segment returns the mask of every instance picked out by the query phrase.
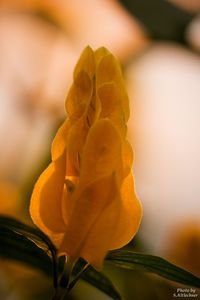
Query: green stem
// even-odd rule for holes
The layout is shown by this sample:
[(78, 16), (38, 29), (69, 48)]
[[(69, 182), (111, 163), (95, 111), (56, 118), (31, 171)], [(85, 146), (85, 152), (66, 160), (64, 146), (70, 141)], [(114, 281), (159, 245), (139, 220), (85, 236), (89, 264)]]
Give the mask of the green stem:
[(69, 281), (68, 288), (68, 292), (72, 291), (71, 290), (75, 285), (80, 278), (81, 276), (82, 275), (87, 271), (90, 266), (88, 262), (84, 267), (75, 277), (70, 283)]
[(71, 274), (74, 264), (74, 260), (73, 260), (69, 257), (68, 257), (66, 262), (65, 263), (63, 272), (59, 282), (59, 286), (57, 287), (55, 291), (55, 295), (53, 296), (52, 300), (63, 300), (66, 295), (68, 294), (68, 290), (69, 282)]
[(68, 287), (71, 274), (75, 261), (74, 263), (74, 259), (71, 259), (71, 257), (69, 257), (68, 256), (67, 261), (65, 264), (63, 273), (60, 280), (59, 285), (62, 288), (67, 289)]

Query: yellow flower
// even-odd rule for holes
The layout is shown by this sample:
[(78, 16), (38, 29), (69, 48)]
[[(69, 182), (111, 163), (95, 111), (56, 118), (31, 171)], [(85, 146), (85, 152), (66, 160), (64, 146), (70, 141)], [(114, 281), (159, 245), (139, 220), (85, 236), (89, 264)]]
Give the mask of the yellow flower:
[(58, 131), (52, 145), (52, 161), (39, 178), (34, 188), (31, 200), (30, 209), (32, 219), (53, 241), (57, 246), (59, 254), (66, 254), (73, 259), (80, 257), (84, 258), (97, 269), (101, 269), (103, 260), (108, 250), (119, 248), (128, 243), (136, 233), (140, 223), (142, 212), (140, 204), (135, 195), (132, 171), (133, 152), (130, 145), (126, 139), (127, 123), (129, 116), (129, 107), (128, 98), (124, 86), (121, 70), (119, 64), (112, 54), (106, 48), (99, 48), (95, 52), (88, 46), (83, 52), (74, 70), (73, 82), (66, 100), (66, 109), (68, 117)]

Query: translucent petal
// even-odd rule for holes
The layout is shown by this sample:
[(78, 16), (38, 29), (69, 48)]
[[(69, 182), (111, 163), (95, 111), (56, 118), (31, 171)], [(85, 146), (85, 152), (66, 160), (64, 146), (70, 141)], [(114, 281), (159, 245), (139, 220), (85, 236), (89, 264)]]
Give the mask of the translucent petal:
[(81, 71), (85, 71), (91, 79), (93, 78), (95, 71), (95, 64), (94, 53), (91, 47), (89, 46), (87, 46), (82, 53), (75, 67), (74, 74), (74, 79), (76, 79), (76, 78)]
[(119, 97), (117, 87), (115, 83), (113, 82), (108, 82), (110, 83), (106, 83), (99, 87), (97, 91), (99, 99), (100, 99), (102, 108), (101, 111), (101, 118), (103, 118), (108, 117), (114, 113), (120, 113), (121, 105), (119, 101)]
[(90, 129), (84, 146), (81, 164), (80, 184), (86, 185), (91, 182), (101, 177), (109, 176), (110, 174), (114, 172), (121, 156), (121, 139), (119, 134), (116, 129), (108, 119), (101, 119), (94, 124)]
[(104, 118), (107, 117), (116, 127), (119, 131), (121, 135), (121, 136), (125, 137), (126, 135), (127, 129), (121, 102), (120, 100), (118, 88), (114, 82), (110, 82), (104, 84), (98, 88), (98, 96), (100, 100), (102, 108), (100, 116), (100, 118)]
[(93, 94), (91, 99), (90, 104), (88, 107), (87, 114), (87, 121), (89, 126), (92, 126), (95, 121), (97, 121), (100, 115), (101, 111), (101, 105), (100, 100), (98, 96), (97, 94), (96, 96), (96, 88), (94, 84), (93, 86)]
[(122, 200), (121, 202), (120, 213), (115, 231), (110, 248), (110, 250), (113, 249), (117, 249), (122, 247), (125, 245), (134, 237), (138, 230), (141, 221), (142, 213), (142, 208), (140, 203), (135, 194), (134, 189), (134, 183), (132, 173), (130, 173), (125, 179), (123, 183), (120, 191)]
[(105, 48), (105, 47), (101, 47), (97, 49), (94, 53), (96, 65), (98, 66), (99, 63), (103, 57), (108, 55), (111, 54), (108, 49)]
[(83, 189), (77, 190), (72, 200), (74, 204), (71, 210), (70, 220), (66, 229), (64, 238), (59, 250), (61, 253), (65, 252), (73, 258), (82, 257), (89, 261), (92, 265), (98, 269), (100, 268), (105, 255), (110, 246), (110, 242), (114, 233), (120, 212), (120, 207), (119, 194), (117, 191), (114, 173), (108, 177), (102, 178), (97, 180)]
[(118, 88), (119, 97), (121, 102), (125, 120), (126, 121), (128, 120), (130, 112), (129, 109), (129, 104), (128, 97), (126, 93), (122, 76), (122, 74), (120, 66), (118, 62), (112, 54), (111, 54), (104, 56), (100, 61), (96, 71), (96, 84), (97, 88), (105, 83), (111, 82), (115, 82), (115, 83)]
[(32, 194), (30, 206), (30, 210), (31, 216), (35, 224), (39, 226), (42, 229), (47, 227), (50, 230), (55, 233), (64, 232), (65, 226), (62, 216), (61, 206), (61, 202), (63, 190), (65, 175), (65, 154), (55, 161), (51, 163), (48, 167), (41, 175), (36, 183)]
[(125, 177), (129, 174), (132, 168), (133, 160), (133, 152), (132, 148), (130, 144), (126, 139), (122, 144), (122, 157), (123, 167), (124, 171), (123, 169), (124, 177)]
[(87, 110), (91, 100), (93, 89), (92, 82), (88, 75), (85, 71), (80, 71), (75, 79), (73, 84), (70, 90), (66, 100), (66, 110), (70, 119), (74, 121), (78, 120)]
[(102, 268), (103, 261), (107, 252), (111, 247), (111, 242), (115, 234), (116, 228), (118, 225), (118, 221), (120, 216), (121, 204), (121, 199), (116, 186), (112, 185), (113, 193), (110, 204), (109, 201), (99, 217), (96, 221), (89, 233), (86, 241), (80, 252), (80, 257), (82, 257), (98, 270), (100, 271)]
[(69, 221), (69, 218), (70, 214), (73, 204), (72, 198), (74, 193), (76, 189), (76, 187), (79, 181), (79, 178), (76, 176), (66, 176), (65, 178), (65, 182), (64, 187), (62, 201), (62, 214), (65, 224), (67, 225)]
[(116, 60), (112, 54), (108, 54), (101, 59), (98, 66), (97, 65), (96, 75), (97, 87), (101, 86), (102, 84), (110, 82), (121, 83), (122, 79), (122, 75), (121, 70), (119, 64)]
[(61, 127), (58, 130), (52, 144), (51, 155), (52, 153), (52, 161), (54, 161), (58, 159), (63, 154), (66, 149), (66, 143), (68, 134), (71, 124), (69, 120), (65, 120)]
[(80, 169), (80, 165), (81, 155), (83, 148), (87, 135), (89, 128), (85, 116), (83, 116), (72, 126), (69, 132), (67, 142), (67, 166), (66, 175), (69, 176), (74, 176), (79, 175)]

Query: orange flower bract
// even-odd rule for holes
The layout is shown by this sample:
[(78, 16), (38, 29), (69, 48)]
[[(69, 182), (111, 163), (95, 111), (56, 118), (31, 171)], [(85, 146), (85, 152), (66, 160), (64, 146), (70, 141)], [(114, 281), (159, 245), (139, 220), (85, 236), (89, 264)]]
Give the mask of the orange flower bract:
[(121, 70), (119, 64), (112, 54), (106, 48), (100, 48), (94, 51), (88, 46), (83, 52), (74, 70), (73, 83), (69, 91), (66, 101), (66, 109), (68, 117), (58, 131), (52, 145), (52, 161), (39, 178), (33, 190), (30, 207), (31, 216), (35, 224), (41, 228), (50, 237), (57, 247), (59, 254), (65, 254), (74, 259), (81, 257), (85, 259), (97, 269), (101, 269), (103, 260), (108, 250), (119, 248), (128, 243), (136, 233), (140, 223), (142, 212), (140, 204), (135, 195), (132, 171), (131, 172), (133, 157), (132, 149), (126, 138), (127, 127), (126, 123), (129, 117), (129, 104), (123, 81)]

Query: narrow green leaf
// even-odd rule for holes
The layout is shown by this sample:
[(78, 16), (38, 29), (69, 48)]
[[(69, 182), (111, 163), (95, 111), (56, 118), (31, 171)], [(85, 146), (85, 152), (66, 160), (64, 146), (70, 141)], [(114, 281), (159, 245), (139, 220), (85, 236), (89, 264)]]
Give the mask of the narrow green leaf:
[(33, 242), (24, 236), (17, 233), (7, 228), (0, 227), (0, 256), (3, 257), (21, 262), (26, 264), (32, 267), (39, 269), (48, 275), (52, 276), (52, 263), (50, 257), (40, 248)]
[[(36, 268), (42, 271), (48, 276), (52, 278), (54, 276), (55, 268), (58, 269), (59, 274), (61, 274), (63, 270), (65, 259), (64, 257), (59, 257), (57, 266), (57, 261), (53, 262), (53, 258), (56, 253), (56, 248), (45, 234), (39, 230), (31, 227), (11, 218), (3, 216), (0, 216), (0, 256), (27, 264), (28, 266)], [(75, 285), (79, 278), (89, 283), (115, 300), (120, 300), (121, 298), (111, 281), (104, 275), (96, 271), (90, 266), (84, 270), (86, 262), (80, 259), (73, 270), (73, 274), (74, 278), (71, 282), (71, 288)], [(56, 276), (56, 285), (57, 283), (57, 274)]]
[[(57, 263), (57, 251), (55, 247), (49, 238), (40, 230), (27, 225), (13, 218), (1, 215), (0, 218), (0, 231), (1, 239), (0, 254), (8, 257), (9, 258), (20, 260), (34, 267), (40, 267), (44, 272), (48, 271), (51, 276), (53, 271), (53, 275), (54, 287), (56, 288), (58, 284)], [(46, 255), (50, 261), (46, 264), (48, 265), (38, 264), (36, 261), (40, 252), (40, 255)], [(20, 250), (21, 252), (21, 260), (20, 257)]]
[(155, 256), (151, 255), (138, 253), (126, 250), (117, 250), (115, 251), (111, 251), (108, 255), (106, 259), (109, 262), (119, 267), (132, 270), (139, 270), (153, 273), (170, 280), (187, 285), (196, 287), (200, 288), (200, 278), (185, 270), (175, 265), (160, 257)]
[(114, 285), (108, 277), (107, 277), (102, 273), (98, 272), (93, 268), (91, 266), (79, 277), (82, 279), (95, 287), (106, 294), (112, 298), (116, 300), (120, 300), (122, 299), (119, 293)]
[(34, 242), (42, 248), (48, 252), (49, 251), (55, 253), (56, 253), (56, 249), (54, 245), (48, 237), (40, 230), (36, 228), (34, 228), (19, 221), (13, 218), (7, 216), (1, 215), (0, 216), (0, 228), (8, 228), (13, 231), (26, 236), (26, 237)]
[(84, 259), (80, 258), (76, 264), (74, 266), (72, 272), (70, 281), (68, 287), (68, 291), (70, 291), (75, 285), (82, 276), (83, 278), (83, 274), (90, 268), (90, 266)]
[(102, 273), (96, 271), (92, 266), (87, 264), (83, 259), (79, 259), (79, 260), (76, 264), (73, 270), (74, 279), (70, 282), (69, 287), (68, 289), (71, 290), (79, 279), (82, 279), (88, 283), (92, 285), (112, 298), (116, 300), (121, 300), (121, 297), (119, 293), (114, 285), (109, 278), (108, 278)]

